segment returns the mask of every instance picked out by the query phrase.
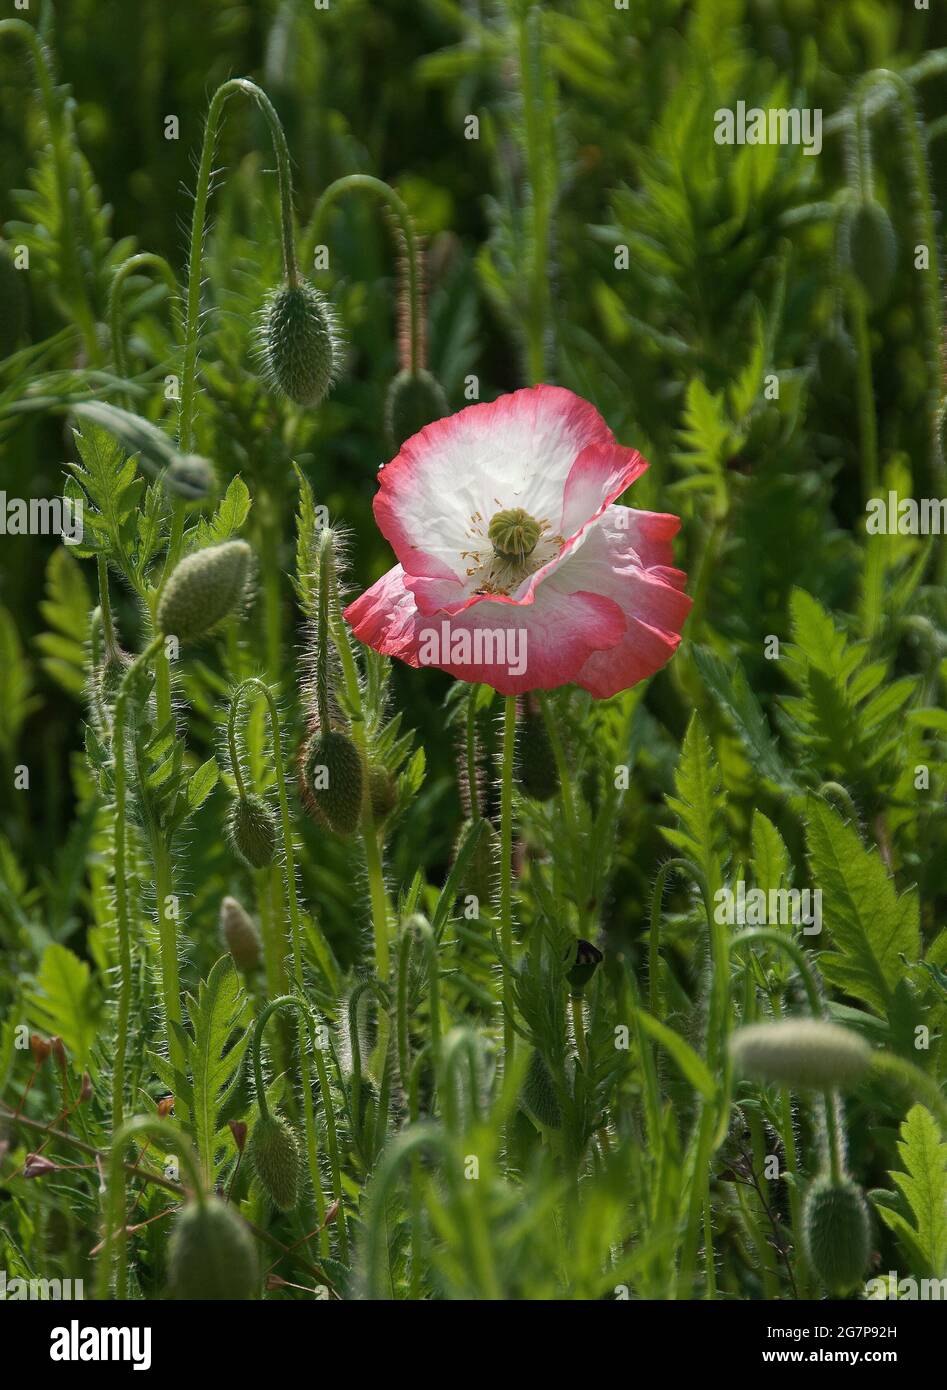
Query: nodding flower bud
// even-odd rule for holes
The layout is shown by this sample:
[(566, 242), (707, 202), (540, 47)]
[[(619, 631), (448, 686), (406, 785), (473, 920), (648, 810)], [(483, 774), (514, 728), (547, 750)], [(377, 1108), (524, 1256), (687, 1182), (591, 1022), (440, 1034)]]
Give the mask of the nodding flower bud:
[(275, 817), (266, 802), (260, 796), (252, 795), (237, 797), (231, 805), (228, 821), (228, 838), (233, 852), (246, 867), (253, 869), (262, 869), (272, 864), (276, 850), (277, 830)]
[(288, 283), (271, 293), (264, 304), (261, 325), (261, 342), (266, 372), (272, 383), (295, 403), (306, 406), (317, 406), (329, 392), (338, 367), (339, 344), (334, 312), (330, 304), (309, 281), (302, 279), (292, 285)]
[(733, 1036), (730, 1044), (735, 1067), (740, 1074), (748, 1078), (801, 1089), (825, 1090), (852, 1085), (864, 1075), (871, 1063), (871, 1049), (859, 1036), (848, 1030), (825, 1020), (809, 1018), (792, 1018), (740, 1029)]
[(47, 1059), (50, 1055), (52, 1049), (50, 1042), (44, 1039), (37, 1032), (30, 1035), (30, 1046), (35, 1063), (37, 1067), (41, 1066)]
[(379, 763), (371, 763), (368, 771), (369, 793), (374, 824), (381, 825), (394, 810), (398, 799), (397, 784), (385, 766)]
[(317, 819), (338, 834), (345, 835), (355, 833), (361, 820), (363, 781), (362, 760), (352, 740), (340, 731), (330, 729), (313, 735), (304, 753), (302, 775), (304, 800)]
[(252, 553), (247, 543), (241, 540), (234, 540), (199, 550), (181, 560), (172, 572), (162, 592), (157, 611), (157, 627), (162, 634), (174, 635), (183, 643), (201, 638), (236, 610), (242, 602), (246, 590)]
[(258, 1119), (250, 1138), (248, 1155), (260, 1185), (278, 1210), (287, 1211), (295, 1207), (297, 1202), (299, 1171), (299, 1151), (295, 1134), (287, 1122), (280, 1116), (269, 1114)]
[(253, 921), (239, 901), (228, 895), (221, 902), (219, 918), (221, 937), (236, 965), (242, 972), (249, 973), (259, 967), (261, 955), (261, 943), (257, 929)]
[(230, 1120), (228, 1123), (237, 1149), (239, 1154), (243, 1154), (246, 1142), (248, 1127), (245, 1122), (234, 1120)]
[(177, 1300), (224, 1301), (248, 1300), (255, 1295), (257, 1280), (256, 1250), (248, 1229), (232, 1208), (216, 1198), (209, 1198), (202, 1204), (192, 1200), (180, 1212), (169, 1242), (168, 1273), (170, 1292)]
[(843, 229), (842, 250), (845, 263), (855, 276), (873, 303), (879, 307), (885, 303), (891, 290), (897, 268), (897, 240), (889, 215), (881, 205), (873, 200), (865, 200), (858, 203), (849, 211)]
[(537, 1123), (551, 1129), (561, 1129), (562, 1119), (561, 1110), (551, 1075), (544, 1059), (538, 1050), (534, 1050), (530, 1058), (521, 1096), (523, 1106)]
[(545, 721), (540, 711), (536, 709), (531, 699), (527, 696), (522, 705), (516, 729), (516, 768), (518, 784), (525, 795), (540, 801), (548, 801), (559, 791), (560, 781), (553, 751)]
[(803, 1208), (803, 1243), (808, 1262), (820, 1280), (832, 1294), (848, 1294), (862, 1279), (870, 1255), (870, 1224), (867, 1206), (860, 1188), (849, 1179), (835, 1180), (826, 1172), (814, 1178), (805, 1196)]
[(385, 424), (390, 446), (396, 454), (405, 442), (431, 423), (446, 416), (450, 409), (443, 389), (430, 371), (421, 367), (415, 374), (408, 369), (400, 371), (390, 383), (385, 403)]
[(198, 454), (176, 456), (171, 462), (162, 476), (163, 483), (169, 491), (190, 500), (199, 500), (209, 495), (214, 485), (214, 470), (209, 460)]
[(60, 1037), (54, 1036), (50, 1041), (51, 1052), (56, 1063), (60, 1070), (65, 1071), (67, 1064), (67, 1054), (63, 1043)]
[(157, 1113), (160, 1118), (166, 1118), (170, 1116), (174, 1109), (175, 1097), (170, 1094), (161, 1098), (157, 1104)]
[(573, 993), (581, 993), (591, 980), (604, 957), (602, 951), (586, 940), (579, 939), (567, 953), (567, 960), (572, 958), (572, 964), (567, 973), (566, 978)]

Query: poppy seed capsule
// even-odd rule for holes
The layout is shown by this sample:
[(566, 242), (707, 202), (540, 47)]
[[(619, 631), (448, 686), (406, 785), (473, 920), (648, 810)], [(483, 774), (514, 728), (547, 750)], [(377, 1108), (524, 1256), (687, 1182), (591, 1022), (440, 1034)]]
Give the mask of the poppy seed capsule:
[(317, 406), (328, 394), (336, 371), (339, 348), (333, 310), (323, 295), (307, 280), (300, 280), (294, 285), (286, 284), (269, 295), (263, 307), (261, 337), (266, 371), (273, 384), (295, 403), (306, 406)]
[(803, 1205), (803, 1240), (806, 1257), (817, 1276), (831, 1293), (842, 1295), (851, 1291), (863, 1277), (870, 1255), (870, 1227), (868, 1211), (862, 1192), (856, 1184), (846, 1179), (837, 1183), (825, 1172), (815, 1178), (808, 1189)]
[(851, 1085), (864, 1075), (871, 1063), (871, 1049), (858, 1035), (835, 1024), (820, 1019), (796, 1018), (739, 1029), (732, 1037), (731, 1050), (735, 1067), (741, 1075), (752, 1079), (803, 1089), (825, 1090)]
[(259, 796), (252, 794), (245, 797), (239, 797), (232, 803), (228, 821), (228, 838), (236, 857), (250, 869), (262, 869), (271, 865), (275, 856), (277, 834), (275, 817), (266, 802)]
[(199, 550), (181, 560), (172, 572), (162, 592), (157, 611), (157, 626), (160, 633), (176, 636), (180, 642), (193, 641), (205, 635), (237, 609), (244, 597), (252, 552), (247, 542), (236, 540)]
[(168, 1269), (170, 1291), (174, 1299), (192, 1301), (224, 1301), (247, 1300), (253, 1297), (257, 1280), (256, 1253), (252, 1238), (244, 1224), (230, 1207), (215, 1198), (209, 1198), (203, 1206), (195, 1201), (189, 1202), (180, 1212), (169, 1242)]
[(248, 1149), (249, 1158), (261, 1187), (278, 1210), (287, 1211), (295, 1207), (297, 1200), (299, 1169), (299, 1155), (297, 1142), (294, 1132), (285, 1120), (275, 1115), (268, 1115), (258, 1119), (250, 1138)]
[(363, 778), (362, 760), (352, 740), (339, 730), (331, 730), (313, 735), (305, 755), (303, 773), (307, 801), (319, 821), (338, 834), (346, 835), (356, 832), (361, 819)]
[(523, 1106), (538, 1123), (548, 1128), (560, 1129), (562, 1121), (561, 1111), (550, 1072), (544, 1059), (537, 1049), (531, 1055), (521, 1095)]
[(389, 384), (385, 407), (386, 432), (393, 452), (397, 453), (405, 442), (429, 424), (449, 414), (449, 406), (444, 392), (436, 378), (426, 369), (421, 368), (415, 374), (408, 369), (400, 371)]
[(259, 966), (261, 955), (261, 942), (254, 922), (237, 899), (227, 895), (221, 902), (219, 921), (221, 936), (237, 967), (245, 973), (250, 973)]

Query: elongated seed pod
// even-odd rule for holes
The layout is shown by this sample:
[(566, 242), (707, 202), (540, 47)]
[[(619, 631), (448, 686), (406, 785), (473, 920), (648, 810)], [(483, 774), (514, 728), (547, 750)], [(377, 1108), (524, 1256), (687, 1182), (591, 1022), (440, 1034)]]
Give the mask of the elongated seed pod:
[(250, 1137), (248, 1155), (258, 1181), (272, 1203), (281, 1211), (291, 1210), (297, 1205), (299, 1172), (299, 1150), (295, 1134), (285, 1119), (277, 1115), (269, 1114), (259, 1118)]
[(352, 740), (341, 731), (329, 729), (324, 733), (313, 734), (305, 753), (302, 770), (305, 800), (317, 819), (338, 834), (346, 835), (356, 832), (361, 819), (363, 777), (362, 760)]

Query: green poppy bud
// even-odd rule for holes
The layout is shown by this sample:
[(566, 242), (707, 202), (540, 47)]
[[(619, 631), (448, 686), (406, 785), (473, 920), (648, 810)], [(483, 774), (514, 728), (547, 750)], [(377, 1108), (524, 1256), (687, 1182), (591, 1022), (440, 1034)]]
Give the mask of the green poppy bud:
[(352, 740), (339, 730), (331, 730), (314, 734), (306, 751), (303, 764), (303, 794), (316, 819), (338, 834), (345, 835), (354, 833), (358, 828), (361, 818), (363, 781), (362, 760)]
[(261, 955), (261, 941), (256, 927), (252, 919), (237, 899), (227, 896), (222, 900), (219, 918), (221, 936), (238, 969), (246, 973), (251, 973), (259, 966)]
[(871, 1048), (857, 1034), (825, 1020), (809, 1018), (792, 1018), (739, 1029), (733, 1036), (730, 1044), (735, 1067), (738, 1073), (748, 1078), (801, 1089), (825, 1090), (848, 1086), (858, 1081), (867, 1071), (871, 1061)]
[(535, 1121), (549, 1129), (560, 1129), (562, 1122), (561, 1111), (550, 1071), (539, 1050), (534, 1050), (530, 1058), (521, 1096), (522, 1104)]
[(267, 373), (272, 383), (295, 403), (306, 406), (317, 406), (329, 392), (337, 370), (339, 347), (334, 312), (325, 297), (308, 281), (303, 279), (294, 285), (286, 284), (269, 295), (263, 309), (261, 335), (264, 360)]
[(421, 368), (413, 375), (409, 368), (401, 371), (391, 381), (386, 398), (385, 413), (386, 430), (392, 452), (397, 453), (405, 442), (425, 427), (449, 414), (449, 406), (445, 395), (438, 381), (428, 370)]
[(202, 1205), (195, 1201), (188, 1202), (178, 1216), (169, 1242), (168, 1269), (170, 1292), (175, 1299), (193, 1301), (242, 1301), (254, 1297), (258, 1277), (255, 1245), (248, 1230), (232, 1208), (216, 1198), (210, 1198)]
[(836, 1183), (827, 1172), (814, 1178), (806, 1194), (803, 1207), (803, 1238), (806, 1257), (814, 1272), (831, 1293), (841, 1295), (851, 1292), (863, 1278), (870, 1254), (870, 1222), (865, 1200), (859, 1187), (848, 1179)]
[(199, 550), (181, 560), (172, 572), (162, 592), (157, 611), (157, 625), (161, 633), (176, 636), (180, 642), (193, 641), (205, 635), (235, 611), (242, 603), (246, 590), (252, 551), (245, 541), (235, 540)]
[(270, 866), (275, 856), (277, 837), (277, 829), (275, 817), (266, 802), (260, 796), (252, 795), (236, 798), (231, 806), (228, 822), (228, 838), (235, 855), (247, 868), (260, 869)]
[(567, 980), (573, 993), (581, 993), (591, 980), (604, 957), (602, 952), (590, 942), (579, 939), (567, 953), (567, 960), (571, 958), (572, 964), (566, 975)]
[(280, 1116), (268, 1115), (258, 1119), (249, 1140), (248, 1155), (254, 1172), (262, 1188), (277, 1209), (287, 1212), (297, 1205), (299, 1173), (299, 1151), (295, 1134), (287, 1122)]

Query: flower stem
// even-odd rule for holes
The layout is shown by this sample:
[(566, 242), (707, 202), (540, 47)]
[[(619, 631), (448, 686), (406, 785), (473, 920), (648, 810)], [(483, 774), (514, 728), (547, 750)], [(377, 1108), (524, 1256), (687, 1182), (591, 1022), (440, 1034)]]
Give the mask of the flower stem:
[[(512, 959), (513, 949), (512, 922), (512, 801), (516, 719), (516, 696), (506, 696), (504, 711), (501, 786), (501, 852), (500, 875), (500, 939), (504, 955), (508, 960)], [(512, 981), (505, 967), (503, 974), (504, 1040), (504, 1066), (508, 1070), (513, 1062), (515, 1039), (512, 1015)]]
[(145, 252), (130, 256), (118, 267), (111, 283), (108, 308), (112, 350), (116, 374), (120, 377), (127, 377), (127, 359), (125, 351), (121, 312), (123, 286), (129, 276), (146, 268), (155, 270), (168, 288), (172, 317), (176, 334), (180, 335), (182, 329), (179, 302), (179, 289), (174, 272), (165, 258), (155, 253)]
[(547, 112), (544, 102), (545, 73), (543, 61), (542, 10), (532, 2), (523, 5), (518, 21), (518, 59), (526, 144), (526, 169), (529, 186), (529, 224), (527, 257), (526, 370), (528, 381), (534, 385), (544, 381), (546, 370), (546, 337), (550, 297), (548, 268), (551, 194), (548, 177), (550, 165), (546, 143), (551, 125), (551, 113)]
[(204, 241), (206, 216), (216, 144), (223, 108), (229, 97), (238, 92), (244, 93), (256, 101), (268, 123), (277, 161), (281, 210), (281, 228), (284, 268), (288, 284), (295, 285), (298, 275), (295, 255), (290, 160), (284, 130), (274, 107), (262, 89), (247, 79), (234, 77), (218, 87), (209, 105), (198, 172), (190, 237), (187, 292), (185, 306), (184, 346), (178, 438), (181, 453), (189, 453), (192, 448)]
[(317, 203), (309, 225), (302, 239), (304, 265), (312, 258), (325, 213), (332, 203), (347, 192), (358, 190), (371, 193), (382, 199), (395, 218), (400, 234), (407, 264), (409, 319), (409, 368), (414, 375), (422, 365), (421, 290), (420, 249), (412, 218), (404, 202), (393, 188), (383, 180), (367, 174), (351, 174), (339, 178), (326, 188)]
[[(157, 636), (131, 666), (121, 682), (114, 706), (112, 739), (113, 745), (115, 818), (113, 855), (114, 863), (115, 903), (119, 958), (119, 991), (114, 1052), (112, 1062), (112, 1121), (113, 1133), (122, 1126), (124, 1119), (124, 1086), (132, 981), (131, 931), (126, 870), (126, 849), (127, 841), (126, 802), (125, 719), (129, 694), (133, 684), (164, 640)], [(116, 1296), (124, 1299), (127, 1289), (127, 1265), (124, 1241), (119, 1253), (116, 1275)], [(125, 1179), (123, 1173), (118, 1179), (124, 1208)]]

